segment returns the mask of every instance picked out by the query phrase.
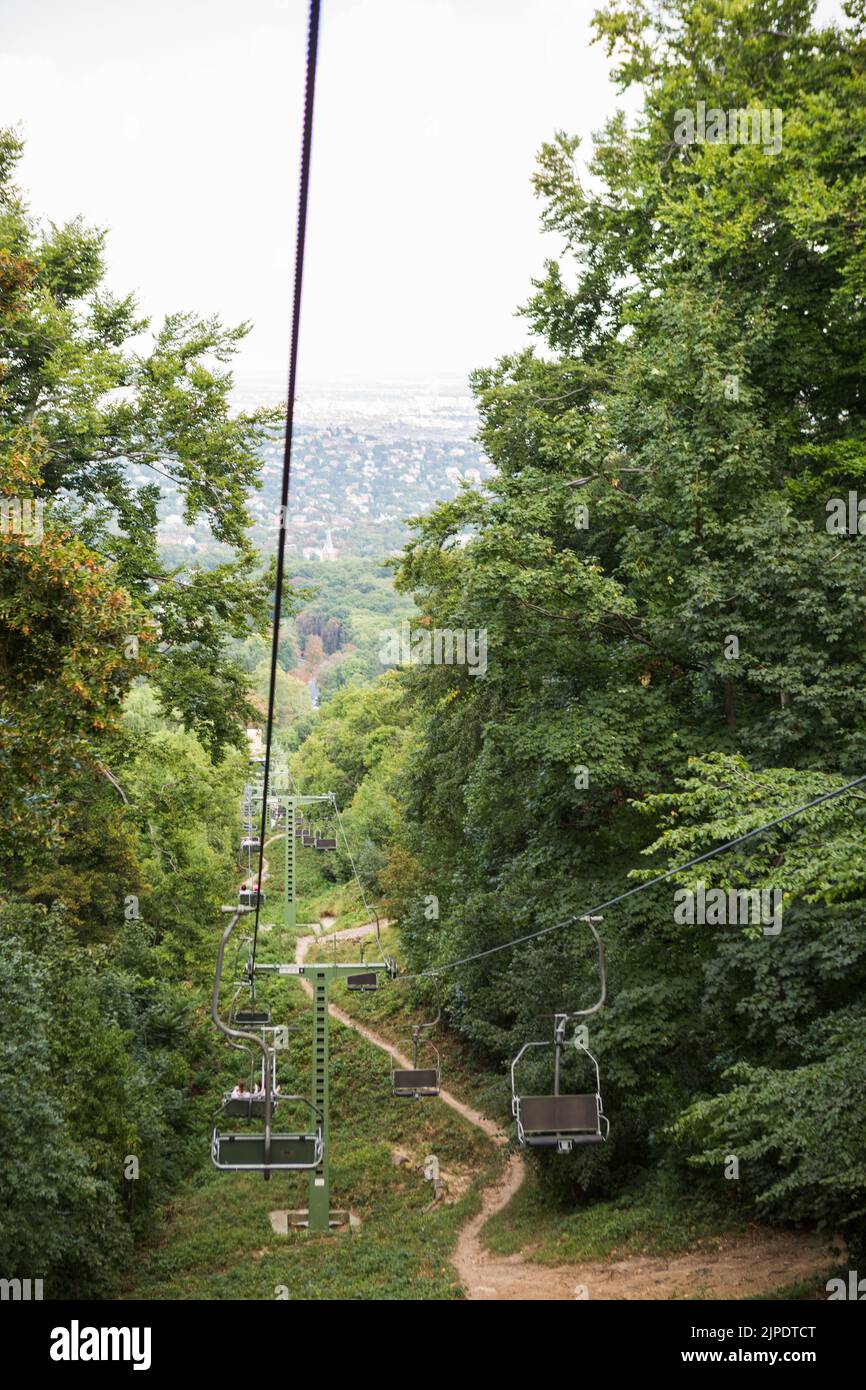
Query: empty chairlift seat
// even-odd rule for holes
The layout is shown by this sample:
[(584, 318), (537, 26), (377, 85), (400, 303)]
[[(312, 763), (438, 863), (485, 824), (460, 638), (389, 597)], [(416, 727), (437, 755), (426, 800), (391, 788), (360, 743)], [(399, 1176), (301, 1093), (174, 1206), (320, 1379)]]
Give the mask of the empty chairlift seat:
[(391, 1071), (392, 1091), (396, 1097), (413, 1098), (434, 1097), (439, 1095), (439, 1073), (437, 1068), (404, 1069), (396, 1068)]
[(265, 1134), (221, 1134), (214, 1129), (211, 1154), (215, 1168), (226, 1171), (290, 1171), (316, 1168), (322, 1160), (323, 1148), (320, 1130), (310, 1133), (272, 1134), (267, 1154)]
[[(570, 1041), (566, 1039), (566, 1027), (599, 1012), (606, 1000), (606, 969), (603, 944), (594, 924), (599, 919), (587, 915), (580, 919), (588, 926), (597, 946), (600, 988), (599, 999), (589, 1008), (554, 1013), (554, 1029), (552, 1039), (525, 1043), (511, 1062), (512, 1113), (515, 1117), (519, 1144), (532, 1147), (554, 1147), (561, 1153), (568, 1153), (577, 1145), (592, 1145), (604, 1142), (608, 1137), (609, 1123), (603, 1111), (598, 1063), (586, 1044), (586, 1032), (582, 1023)], [(517, 1070), (524, 1056), (532, 1049), (553, 1048), (553, 1085), (547, 1094), (525, 1094), (518, 1085)], [(591, 1092), (563, 1091), (563, 1066), (586, 1073), (588, 1064), (595, 1087)], [(536, 1064), (535, 1075), (540, 1075)]]
[[(597, 1061), (577, 1035), (568, 1043), (564, 1037), (565, 1017), (561, 1017), (552, 1041), (532, 1042), (524, 1045), (511, 1064), (512, 1112), (516, 1120), (517, 1136), (521, 1146), (555, 1148), (562, 1153), (570, 1152), (575, 1146), (603, 1143), (607, 1138), (610, 1124), (603, 1112)], [(552, 1094), (521, 1094), (516, 1078), (516, 1070), (528, 1050), (553, 1046), (555, 1061)], [(594, 1092), (563, 1094), (560, 1087), (560, 1069), (567, 1051), (586, 1059), (591, 1066), (596, 1086)]]
[(566, 1152), (574, 1145), (603, 1143), (607, 1136), (608, 1121), (602, 1112), (600, 1096), (596, 1093), (540, 1096), (519, 1096), (515, 1098), (514, 1110), (520, 1144), (532, 1147), (555, 1147)]
[(321, 851), (335, 851), (337, 848), (337, 842), (336, 838), (320, 837), (316, 837), (314, 843), (314, 849)]
[(378, 989), (378, 974), (374, 971), (365, 971), (352, 975), (346, 977), (346, 983), (347, 989), (354, 991), (366, 991)]
[(419, 1099), (438, 1096), (440, 1089), (440, 1065), (438, 1051), (431, 1044), (423, 1044), (424, 1050), (428, 1065), (424, 1067), (417, 1065), (419, 1059), (417, 1055), (413, 1058), (415, 1065), (409, 1069), (391, 1065), (391, 1081), (392, 1093), (395, 1097)]
[(439, 1020), (440, 1014), (438, 1008), (436, 1018), (431, 1023), (414, 1026), (409, 1050), (413, 1062), (410, 1067), (399, 1066), (393, 1058), (390, 1072), (392, 1093), (396, 1097), (419, 1099), (438, 1096), (440, 1089), (440, 1057), (437, 1049), (430, 1040), (423, 1036), (424, 1032), (435, 1027)]

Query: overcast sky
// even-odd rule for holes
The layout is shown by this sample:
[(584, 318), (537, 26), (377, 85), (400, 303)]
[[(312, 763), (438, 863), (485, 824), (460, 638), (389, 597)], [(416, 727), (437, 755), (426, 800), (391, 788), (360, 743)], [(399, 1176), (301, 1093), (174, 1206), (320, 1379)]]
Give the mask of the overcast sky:
[[(588, 138), (618, 104), (602, 49), (589, 43), (594, 0), (323, 0), (301, 357), (304, 378), (466, 371), (522, 344), (525, 330), (513, 313), (556, 244), (541, 237), (530, 179), (536, 150), (559, 127)], [(109, 230), (109, 277), (113, 290), (135, 290), (143, 309), (157, 318), (175, 309), (219, 313), (227, 322), (254, 321), (240, 361), (243, 373), (285, 373), (307, 10), (306, 0), (0, 0), (0, 125), (17, 124), (28, 142), (20, 176), (35, 211), (60, 222), (78, 213)], [(820, 14), (839, 12), (838, 0), (821, 0)]]

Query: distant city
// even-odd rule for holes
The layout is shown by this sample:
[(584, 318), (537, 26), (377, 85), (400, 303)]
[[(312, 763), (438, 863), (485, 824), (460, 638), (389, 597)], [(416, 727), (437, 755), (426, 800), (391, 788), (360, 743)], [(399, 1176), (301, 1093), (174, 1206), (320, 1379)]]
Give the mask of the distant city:
[[(289, 553), (297, 559), (327, 562), (342, 556), (385, 556), (406, 542), (406, 519), (430, 509), (435, 502), (455, 496), (463, 481), (478, 485), (494, 472), (473, 437), (479, 425), (475, 405), (464, 377), (429, 377), (373, 383), (307, 383), (297, 397), (289, 518)], [(283, 449), (282, 431), (263, 447), (262, 489), (250, 495), (251, 538), (263, 552), (275, 546)], [(167, 496), (161, 516), (160, 537), (162, 548), (177, 561), (219, 551), (204, 527), (188, 528), (177, 505)], [(285, 383), (274, 377), (249, 377), (237, 385), (232, 400), (239, 410), (279, 402), (285, 395)]]

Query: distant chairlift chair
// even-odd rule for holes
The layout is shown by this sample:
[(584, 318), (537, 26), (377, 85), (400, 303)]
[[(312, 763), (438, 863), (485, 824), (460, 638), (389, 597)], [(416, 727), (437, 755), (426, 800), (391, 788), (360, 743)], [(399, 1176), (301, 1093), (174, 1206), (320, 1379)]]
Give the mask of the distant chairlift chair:
[[(376, 971), (365, 971), (346, 976), (346, 986), (349, 991), (356, 992), (372, 991), (379, 988), (379, 979)], [(366, 943), (360, 943), (360, 964), (364, 962)]]

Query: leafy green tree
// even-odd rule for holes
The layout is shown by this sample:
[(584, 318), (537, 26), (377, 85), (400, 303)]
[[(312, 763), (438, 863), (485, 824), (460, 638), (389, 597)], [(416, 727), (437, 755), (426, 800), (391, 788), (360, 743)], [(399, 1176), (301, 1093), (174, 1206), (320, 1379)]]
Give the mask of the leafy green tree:
[[(403, 779), (404, 942), (415, 967), (470, 954), (563, 920), (620, 891), (645, 850), (655, 871), (864, 768), (863, 536), (829, 533), (826, 502), (857, 487), (863, 475), (863, 183), (859, 170), (866, 15), (860, 2), (847, 5), (848, 26), (815, 29), (808, 0), (610, 0), (593, 21), (622, 86), (638, 85), (644, 101), (635, 122), (618, 113), (597, 137), (586, 186), (575, 169), (576, 140), (561, 132), (541, 149), (535, 181), (545, 227), (562, 241), (523, 310), (538, 345), (473, 374), (484, 446), (497, 475), (418, 520), (397, 576), (430, 627), (486, 630), (489, 669), (481, 678), (464, 666), (419, 667), (402, 675), (418, 726)], [(859, 1046), (863, 836), (858, 817), (835, 810), (838, 839), (814, 834), (823, 819), (718, 864), (725, 886), (773, 884), (789, 895), (781, 938), (682, 929), (673, 921), (671, 884), (631, 900), (605, 917), (612, 1001), (590, 1028), (615, 1122), (605, 1151), (544, 1165), (544, 1180), (562, 1192), (620, 1187), (637, 1168), (717, 1159), (722, 1144), (756, 1146), (748, 1193), (755, 1209), (779, 1217), (790, 1192), (792, 1212), (855, 1229), (863, 1173), (849, 1160), (850, 1136), (863, 1121), (856, 1097), (836, 1092), (839, 1184), (825, 1184), (833, 1138), (805, 1094), (826, 1063), (829, 1085), (854, 1076)], [(451, 1021), (499, 1061), (544, 1028), (554, 1009), (578, 1008), (594, 997), (594, 964), (588, 935), (577, 926), (461, 969), (451, 990)], [(747, 140), (684, 143), (675, 135), (683, 112), (701, 101), (725, 111), (782, 113), (780, 149)], [(797, 1109), (807, 1137), (790, 1149), (795, 1120), (776, 1118), (763, 1148), (748, 1103), (764, 1121), (783, 1096)], [(836, 1018), (845, 1053), (830, 1065)], [(440, 900), (439, 921), (424, 915), (428, 894)]]
[[(160, 638), (160, 656), (150, 675), (166, 712), (174, 711), (215, 750), (236, 739), (249, 710), (242, 673), (225, 659), (225, 640), (267, 630), (269, 584), (247, 539), (246, 493), (258, 483), (258, 446), (274, 417), (273, 412), (231, 413), (228, 396), (232, 381), (228, 365), (249, 325), (226, 329), (216, 321), (179, 313), (154, 329), (139, 315), (132, 297), (115, 298), (104, 288), (104, 232), (86, 227), (81, 220), (44, 227), (28, 212), (12, 179), (21, 144), (7, 131), (0, 136), (0, 244), (3, 296), (0, 318), (0, 486), (7, 495), (21, 492), (44, 505), (52, 533), (72, 532), (86, 549), (79, 559), (57, 555), (61, 587), (68, 570), (101, 571), (137, 610), (125, 633), (100, 634), (95, 622), (91, 635), (115, 665), (130, 655), (120, 639), (139, 636), (140, 615), (149, 617)], [(159, 509), (168, 501), (178, 504), (188, 527), (201, 520), (231, 556), (210, 570), (169, 571), (159, 559), (158, 534)], [(43, 545), (35, 544), (29, 558), (15, 550), (16, 566), (27, 560), (19, 592), (8, 592), (12, 618), (27, 618), (28, 588), (36, 570), (43, 576)], [(32, 459), (23, 487), (16, 460), (24, 453)], [(142, 353), (136, 345), (150, 331), (151, 349)], [(51, 602), (44, 578), (37, 598)], [(27, 634), (36, 648), (38, 628)], [(73, 699), (84, 699), (73, 683)]]
[[(133, 1247), (182, 1177), (199, 1164), (216, 1071), (203, 1000), (213, 965), (213, 924), (220, 905), (235, 895), (239, 794), (247, 770), (242, 727), (256, 715), (245, 670), (229, 656), (232, 645), (265, 634), (272, 583), (246, 539), (245, 496), (258, 477), (257, 445), (271, 416), (231, 414), (229, 361), (246, 328), (225, 330), (215, 321), (176, 316), (154, 331), (149, 351), (137, 350), (145, 326), (131, 301), (109, 297), (103, 286), (103, 236), (80, 223), (45, 228), (30, 216), (11, 180), (20, 144), (0, 131), (0, 771), (5, 830), (0, 843), (0, 993), (7, 1023), (0, 1055), (0, 1085), (17, 1100), (0, 1123), (0, 1204), (9, 1217), (0, 1233), (4, 1275), (45, 1279), (47, 1297), (112, 1297)], [(171, 569), (159, 556), (157, 521), (169, 503), (182, 508), (187, 524), (205, 523), (222, 548), (218, 563)]]

